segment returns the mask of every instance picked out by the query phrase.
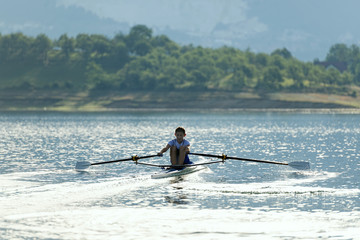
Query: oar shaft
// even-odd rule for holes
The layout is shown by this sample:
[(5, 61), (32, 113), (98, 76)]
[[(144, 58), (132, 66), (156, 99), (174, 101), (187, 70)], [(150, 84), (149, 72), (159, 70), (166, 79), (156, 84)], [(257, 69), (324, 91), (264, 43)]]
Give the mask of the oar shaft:
[(127, 158), (129, 159), (121, 159), (117, 160), (107, 161), (103, 162), (91, 163), (91, 165), (98, 165), (112, 163), (124, 161), (129, 161), (133, 159), (131, 158)]
[(154, 157), (156, 157), (159, 155), (151, 155), (147, 156), (141, 156), (143, 157), (134, 156), (130, 158), (115, 160), (108, 161), (95, 163), (91, 163), (90, 165), (99, 165), (103, 164), (112, 163), (124, 161), (130, 161), (132, 160), (137, 161), (138, 159), (142, 159)]
[(288, 165), (288, 163), (277, 162), (273, 161), (260, 160), (252, 159), (241, 158), (233, 157), (227, 157), (226, 159), (238, 160), (245, 161), (257, 162), (262, 163), (274, 164), (281, 165)]
[(214, 155), (210, 154), (194, 153), (189, 153), (189, 154), (193, 155), (209, 157), (220, 158), (224, 160), (229, 159), (236, 160), (247, 161), (263, 163), (273, 164), (282, 165), (288, 165), (288, 163), (277, 162), (273, 161), (260, 160), (252, 159), (243, 158), (233, 157), (229, 157), (226, 155)]
[(188, 154), (200, 156), (209, 157), (219, 158), (223, 158), (224, 155), (220, 155), (222, 156), (218, 155), (207, 154), (199, 153), (190, 153), (192, 152), (188, 153)]

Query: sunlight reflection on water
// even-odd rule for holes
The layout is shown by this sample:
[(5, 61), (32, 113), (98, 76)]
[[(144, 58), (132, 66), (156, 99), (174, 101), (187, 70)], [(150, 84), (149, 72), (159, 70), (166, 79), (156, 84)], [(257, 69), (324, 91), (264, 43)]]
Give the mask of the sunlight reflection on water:
[[(360, 222), (360, 192), (359, 155), (360, 115), (239, 113), (208, 113), (204, 114), (184, 113), (173, 114), (163, 113), (112, 113), (90, 114), (32, 113), (1, 113), (0, 118), (0, 188), (0, 223), (7, 239), (26, 238), (77, 238), (96, 239), (100, 236), (132, 238), (145, 238), (152, 235), (177, 238), (188, 237), (203, 239), (222, 237), (270, 237), (297, 238), (342, 236), (349, 239), (355, 236), (353, 230)], [(193, 152), (206, 153), (285, 162), (298, 161), (310, 161), (312, 170), (303, 172), (281, 166), (227, 160), (224, 164), (209, 165), (208, 170), (176, 179), (151, 179), (150, 175), (160, 170), (127, 162), (90, 167), (87, 172), (79, 173), (73, 170), (77, 161), (96, 162), (127, 158), (135, 154), (143, 156), (157, 153), (173, 137), (173, 131), (178, 126), (184, 126), (188, 132), (186, 137), (191, 143)], [(149, 163), (168, 164), (168, 156), (146, 159)], [(275, 226), (275, 222), (289, 224), (286, 219), (291, 222), (285, 230)], [(211, 160), (201, 157), (190, 156), (195, 162)], [(163, 234), (154, 229), (156, 223), (162, 226)], [(334, 228), (325, 227), (328, 220)], [(176, 229), (170, 222), (181, 227)]]

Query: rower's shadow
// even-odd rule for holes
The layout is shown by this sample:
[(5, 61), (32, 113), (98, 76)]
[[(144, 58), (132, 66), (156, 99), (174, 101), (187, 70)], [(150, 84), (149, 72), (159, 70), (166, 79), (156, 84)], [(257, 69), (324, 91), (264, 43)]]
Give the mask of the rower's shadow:
[(173, 179), (170, 180), (170, 185), (171, 183), (172, 187), (174, 190), (172, 196), (168, 195), (164, 197), (166, 202), (176, 205), (184, 205), (189, 204), (189, 202), (188, 198), (184, 192), (183, 189), (183, 187), (178, 185), (178, 183), (180, 183), (184, 181), (184, 179), (182, 176), (178, 176)]
[(170, 180), (170, 184), (174, 184), (179, 183), (184, 181), (184, 177), (182, 176), (175, 176), (177, 177), (173, 177), (175, 178)]

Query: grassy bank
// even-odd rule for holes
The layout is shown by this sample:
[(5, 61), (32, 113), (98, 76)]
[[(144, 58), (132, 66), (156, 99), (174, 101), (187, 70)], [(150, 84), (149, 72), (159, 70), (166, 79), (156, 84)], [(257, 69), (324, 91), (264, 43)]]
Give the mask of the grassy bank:
[(143, 91), (131, 92), (114, 91), (98, 92), (76, 92), (56, 90), (48, 91), (34, 90), (30, 91), (14, 90), (2, 90), (0, 93), (0, 110), (7, 111), (41, 111), (45, 110), (54, 111), (114, 111), (128, 109), (231, 109), (332, 109), (353, 108), (360, 109), (360, 93), (356, 98), (348, 96), (331, 95), (314, 93), (303, 94), (295, 93), (275, 93), (264, 96), (260, 96), (256, 94), (248, 93), (220, 92), (147, 92)]

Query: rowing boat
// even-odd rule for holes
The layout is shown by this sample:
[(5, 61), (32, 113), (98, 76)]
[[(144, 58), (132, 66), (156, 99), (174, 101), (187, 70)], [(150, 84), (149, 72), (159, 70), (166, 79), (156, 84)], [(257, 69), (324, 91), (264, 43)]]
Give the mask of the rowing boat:
[(282, 162), (262, 160), (234, 157), (230, 157), (224, 154), (220, 155), (216, 155), (200, 153), (188, 153), (194, 155), (205, 157), (217, 158), (222, 159), (217, 161), (212, 161), (192, 164), (180, 165), (161, 165), (143, 162), (139, 162), (138, 160), (160, 156), (158, 154), (154, 155), (145, 156), (139, 157), (136, 155), (131, 156), (133, 157), (123, 159), (107, 161), (101, 162), (91, 163), (87, 161), (83, 161), (77, 162), (75, 167), (76, 171), (84, 171), (91, 166), (117, 162), (132, 161), (138, 165), (142, 165), (155, 167), (159, 167), (165, 170), (161, 172), (153, 175), (150, 177), (154, 179), (185, 175), (205, 169), (204, 165), (214, 164), (219, 163), (224, 163), (226, 159), (244, 161), (262, 163), (273, 164), (291, 167), (298, 170), (310, 170), (310, 166), (309, 162), (300, 161), (288, 162)]
[(169, 168), (164, 169), (163, 171), (156, 173), (152, 175), (151, 176), (152, 179), (156, 179), (167, 178), (172, 177), (185, 175), (199, 171), (206, 169), (206, 167), (202, 166), (188, 166), (190, 167), (185, 167), (181, 169)]

